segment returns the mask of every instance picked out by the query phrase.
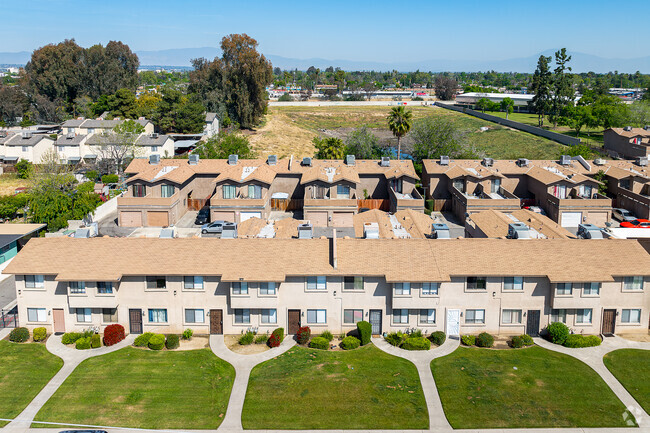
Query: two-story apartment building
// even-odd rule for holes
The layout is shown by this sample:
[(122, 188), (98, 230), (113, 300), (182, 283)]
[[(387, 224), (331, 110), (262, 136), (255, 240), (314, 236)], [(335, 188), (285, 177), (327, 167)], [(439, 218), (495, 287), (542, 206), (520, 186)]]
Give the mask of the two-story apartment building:
[(604, 143), (604, 149), (613, 155), (627, 159), (633, 159), (641, 157), (647, 158), (650, 154), (650, 125), (643, 128), (634, 128), (629, 126), (622, 128), (612, 128), (605, 130), (603, 135)]
[[(46, 238), (31, 240), (3, 271), (15, 275), (20, 325), (30, 327), (45, 326), (49, 331), (63, 332), (120, 322), (130, 332), (179, 333), (188, 327), (201, 334), (236, 334), (251, 329), (264, 333), (281, 326), (293, 335), (301, 325), (311, 326), (312, 332), (331, 331), (337, 333), (352, 330), (358, 320), (369, 320), (375, 334), (410, 328), (445, 331), (449, 335), (486, 332), (498, 334), (536, 334), (552, 321), (564, 321), (576, 334), (647, 333), (650, 307), (650, 256), (635, 240), (592, 240), (542, 239), (525, 241), (506, 239), (244, 239)], [(613, 257), (617, 260), (596, 260), (600, 257)]]
[(22, 159), (35, 163), (40, 163), (47, 152), (52, 150), (54, 141), (49, 135), (39, 134), (34, 134), (31, 132), (23, 132), (19, 134), (13, 134), (0, 137), (0, 147), (3, 160), (5, 164), (14, 164)]

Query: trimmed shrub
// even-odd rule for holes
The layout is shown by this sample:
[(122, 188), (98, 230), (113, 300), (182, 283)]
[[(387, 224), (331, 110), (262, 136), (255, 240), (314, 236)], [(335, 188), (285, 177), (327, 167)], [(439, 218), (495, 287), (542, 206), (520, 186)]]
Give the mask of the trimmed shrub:
[(282, 342), (284, 338), (284, 328), (277, 328), (272, 332), (271, 336), (268, 341), (268, 345), (272, 348), (275, 347), (279, 347)]
[(77, 339), (75, 343), (75, 348), (79, 350), (83, 350), (90, 349), (91, 347), (91, 337), (83, 337), (78, 339)]
[(319, 336), (323, 338), (324, 338), (330, 342), (334, 339), (334, 337), (332, 333), (330, 331), (326, 330), (319, 335)]
[(461, 337), (461, 341), (464, 345), (469, 346), (473, 346), (476, 342), (476, 336), (472, 335), (462, 335)]
[(257, 335), (254, 341), (255, 344), (264, 344), (268, 342), (269, 338), (270, 337), (266, 334)]
[(15, 328), (10, 332), (9, 337), (10, 341), (19, 343), (26, 342), (29, 338), (29, 331), (27, 328), (23, 327), (17, 327), (19, 328)]
[(519, 337), (521, 337), (524, 346), (530, 346), (534, 344), (533, 338), (529, 335), (527, 334), (523, 334)]
[(423, 334), (421, 330), (419, 329), (415, 329), (415, 330), (411, 332), (408, 334), (408, 338), (415, 337), (423, 337)]
[(546, 328), (548, 335), (550, 341), (556, 344), (563, 344), (567, 338), (570, 334), (569, 328), (563, 323), (559, 322), (554, 322), (550, 324)]
[(406, 337), (402, 332), (398, 331), (397, 332), (393, 332), (389, 333), (385, 336), (385, 340), (390, 344), (394, 346), (399, 347), (404, 341)]
[(174, 349), (178, 348), (180, 343), (180, 339), (179, 335), (175, 334), (171, 334), (166, 336), (166, 341), (165, 345), (167, 349)]
[(480, 333), (476, 339), (476, 344), (478, 347), (482, 347), (487, 348), (492, 347), (494, 344), (494, 337), (490, 334), (486, 332), (482, 332), (484, 333)]
[(150, 339), (154, 334), (150, 332), (147, 332), (142, 334), (135, 338), (134, 342), (134, 346), (139, 347), (147, 347)]
[(314, 337), (309, 343), (309, 347), (312, 348), (326, 350), (330, 349), (329, 348), (329, 342), (327, 339), (320, 337)]
[(298, 344), (306, 344), (308, 343), (311, 336), (311, 332), (310, 327), (307, 326), (299, 327), (296, 337)]
[(91, 348), (97, 348), (101, 347), (101, 338), (99, 334), (94, 334), (91, 338)]
[(249, 345), (253, 343), (255, 336), (252, 332), (248, 331), (240, 336), (237, 342), (241, 345)]
[(510, 347), (515, 348), (522, 348), (524, 345), (521, 336), (513, 336), (510, 341), (509, 343)]
[(342, 341), (340, 345), (343, 350), (350, 350), (358, 348), (360, 345), (360, 340), (357, 338), (353, 336), (346, 336)]
[(119, 182), (119, 178), (117, 174), (106, 174), (101, 177), (102, 183), (107, 184), (113, 183), (117, 183)]
[(570, 348), (580, 348), (598, 346), (601, 344), (601, 340), (598, 336), (594, 335), (585, 336), (580, 334), (570, 334), (566, 339), (563, 345)]
[(105, 346), (111, 346), (118, 343), (123, 340), (124, 340), (125, 336), (125, 330), (123, 326), (119, 324), (113, 324), (107, 326), (104, 331), (104, 335), (103, 340)]
[(148, 343), (148, 347), (153, 350), (162, 350), (165, 344), (165, 336), (162, 334), (153, 334), (150, 338)]
[(430, 341), (438, 346), (440, 346), (445, 342), (446, 338), (446, 334), (442, 331), (436, 331), (429, 335), (429, 339)]
[(82, 336), (84, 338), (90, 338), (95, 334), (94, 330), (89, 330), (91, 329), (83, 331)]
[(188, 328), (189, 329), (185, 329), (182, 334), (182, 338), (185, 340), (189, 340), (192, 338), (193, 334), (193, 330)]
[(83, 337), (83, 334), (76, 332), (72, 332), (68, 333), (64, 333), (62, 337), (62, 343), (67, 345), (75, 343), (77, 340)]
[(89, 170), (85, 173), (85, 177), (90, 181), (94, 182), (97, 180), (98, 176), (98, 172), (95, 170)]
[(371, 339), (372, 330), (372, 326), (369, 322), (365, 321), (358, 321), (357, 324), (357, 329), (358, 335), (362, 345), (366, 345), (366, 344), (370, 343)]
[(44, 341), (47, 335), (47, 332), (45, 327), (38, 327), (33, 330), (33, 340), (36, 342)]
[(431, 342), (427, 338), (419, 336), (420, 337), (416, 336), (407, 338), (402, 344), (401, 348), (407, 350), (429, 350), (431, 346)]

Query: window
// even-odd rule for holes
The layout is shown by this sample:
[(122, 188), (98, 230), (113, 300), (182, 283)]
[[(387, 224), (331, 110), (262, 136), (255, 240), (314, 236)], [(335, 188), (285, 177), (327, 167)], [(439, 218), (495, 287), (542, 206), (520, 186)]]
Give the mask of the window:
[[(262, 295), (275, 295), (276, 293), (276, 283), (274, 282), (263, 282), (261, 283), (260, 284), (260, 292), (258, 292)], [(271, 323), (276, 323), (274, 322), (268, 322)]]
[(579, 188), (579, 196), (585, 198), (591, 198), (592, 196), (593, 191), (593, 187), (589, 185), (580, 185)]
[(523, 277), (505, 277), (504, 280), (504, 290), (513, 291), (523, 291)]
[(552, 309), (551, 312), (551, 323), (556, 322), (566, 323), (567, 313), (566, 309)]
[(312, 189), (312, 198), (315, 199), (325, 199), (327, 195), (327, 190), (325, 187), (318, 185), (314, 185)]
[(355, 324), (358, 322), (363, 320), (363, 310), (361, 309), (345, 309), (344, 312), (343, 317), (345, 325), (346, 324)]
[(103, 308), (102, 311), (102, 319), (103, 323), (114, 323), (118, 321), (117, 316), (117, 309), (115, 308)]
[(486, 290), (486, 278), (484, 277), (467, 277), (467, 290)]
[(576, 323), (579, 324), (588, 324), (592, 323), (592, 309), (577, 309), (576, 312)]
[(203, 290), (204, 287), (203, 282), (203, 277), (201, 276), (185, 276), (184, 279), (184, 289), (189, 290)]
[(112, 282), (97, 282), (97, 293), (100, 294), (112, 294), (113, 292), (113, 286)]
[(408, 324), (409, 322), (409, 313), (408, 309), (393, 309), (392, 311), (393, 323), (398, 324)]
[(634, 276), (632, 277), (625, 277), (624, 280), (624, 284), (623, 289), (626, 290), (643, 290), (643, 277), (639, 276)]
[(453, 179), (452, 184), (454, 188), (455, 188), (462, 193), (465, 193), (465, 183), (464, 179)]
[(204, 309), (185, 309), (185, 322), (188, 323), (204, 323), (205, 319)]
[(277, 310), (275, 309), (262, 309), (261, 312), (261, 323), (266, 324), (276, 324), (277, 322)]
[(421, 294), (424, 295), (438, 295), (439, 283), (432, 283), (428, 282), (430, 283), (423, 283), (422, 288)]
[(165, 277), (148, 276), (147, 279), (147, 289), (152, 290), (165, 290), (166, 288), (166, 281)]
[(248, 293), (248, 283), (246, 282), (236, 282), (232, 283), (232, 294), (237, 295), (247, 295)]
[(326, 322), (326, 310), (324, 309), (308, 309), (307, 312), (307, 323), (314, 324), (325, 324)]
[(491, 185), (491, 193), (498, 193), (501, 186), (501, 179), (497, 179), (499, 178), (492, 180)]
[(502, 312), (502, 324), (520, 324), (522, 319), (522, 310), (508, 309), (504, 309)]
[(262, 197), (262, 191), (261, 186), (257, 185), (249, 185), (248, 188), (248, 198), (251, 199), (261, 199)]
[(641, 309), (623, 309), (622, 311), (621, 322), (624, 323), (640, 323)]
[(234, 309), (235, 319), (235, 324), (249, 324), (250, 322), (250, 310), (248, 309)]
[(590, 282), (592, 283), (587, 282), (589, 283), (584, 283), (583, 290), (583, 295), (594, 296), (598, 296), (600, 291), (600, 288), (601, 284), (596, 282)]
[(307, 290), (326, 290), (326, 277), (324, 276), (319, 276), (315, 277), (307, 277)]
[(174, 196), (175, 191), (175, 186), (171, 185), (161, 185), (161, 197), (165, 197), (165, 198)]
[(68, 127), (68, 133), (75, 133), (75, 128), (72, 128)]
[(485, 324), (485, 309), (468, 309), (465, 313), (465, 324)]
[(148, 312), (148, 318), (150, 323), (166, 323), (167, 321), (167, 309), (149, 309)]
[(157, 152), (158, 150), (158, 146), (151, 146), (151, 152)]
[(420, 309), (419, 316), (419, 323), (422, 324), (435, 324), (436, 316), (436, 310), (434, 309)]
[(345, 199), (349, 199), (350, 197), (350, 187), (346, 185), (337, 185), (337, 198)]
[(91, 313), (91, 309), (89, 308), (76, 308), (76, 318), (77, 322), (82, 323), (88, 323), (92, 321)]
[(43, 275), (25, 275), (25, 287), (28, 288), (43, 288), (44, 286), (44, 279)]
[(85, 287), (85, 283), (80, 281), (73, 281), (69, 283), (69, 290), (70, 294), (85, 294), (86, 292)]
[(403, 179), (399, 178), (400, 179), (391, 179), (390, 181), (390, 185), (393, 190), (397, 193), (402, 193), (403, 189)]
[(28, 317), (28, 321), (31, 322), (46, 322), (46, 309), (44, 308), (29, 308), (27, 309)]
[(353, 276), (355, 277), (344, 277), (344, 290), (352, 290), (363, 291), (364, 289), (364, 281), (363, 277), (357, 276)]
[(235, 185), (223, 185), (223, 199), (234, 199), (236, 194), (236, 189)]
[[(92, 134), (96, 131), (95, 130), (94, 128), (88, 128), (88, 134)], [(74, 128), (73, 131), (74, 133)]]
[(26, 152), (28, 151), (28, 147), (26, 146), (22, 146), (22, 152)]
[(554, 185), (553, 195), (557, 198), (561, 199), (565, 199), (566, 197), (566, 186), (564, 185), (556, 185), (555, 187)]
[(620, 189), (621, 188), (629, 190), (630, 188), (630, 179), (621, 179), (619, 182)]
[(394, 289), (395, 291), (395, 295), (411, 295), (411, 292), (410, 283), (395, 283)]
[(146, 195), (146, 189), (145, 185), (139, 185), (137, 184), (132, 186), (133, 197), (145, 197)]
[(65, 147), (63, 146), (58, 146), (58, 150), (59, 152), (63, 152), (65, 151)]
[(572, 283), (558, 283), (556, 287), (556, 294), (559, 295), (572, 295)]

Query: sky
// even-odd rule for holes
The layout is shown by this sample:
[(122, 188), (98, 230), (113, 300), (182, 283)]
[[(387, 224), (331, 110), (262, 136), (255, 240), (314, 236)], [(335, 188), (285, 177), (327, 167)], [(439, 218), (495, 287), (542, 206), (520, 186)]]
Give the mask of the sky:
[(261, 53), (293, 58), (316, 58), (392, 62), (404, 62), (428, 59), (469, 60), (500, 60), (530, 56), (545, 50), (565, 47), (569, 50), (611, 58), (632, 58), (650, 55), (646, 23), (650, 10), (650, 0), (611, 1), (597, 0), (480, 0), (376, 1), (334, 0), (324, 2), (276, 0), (272, 1), (110, 0), (32, 0), (22, 1), (0, 0), (0, 52), (31, 51), (46, 44), (73, 37), (82, 47), (119, 39), (135, 50), (160, 50), (174, 48), (218, 47), (222, 36), (233, 33), (246, 33), (258, 40)]

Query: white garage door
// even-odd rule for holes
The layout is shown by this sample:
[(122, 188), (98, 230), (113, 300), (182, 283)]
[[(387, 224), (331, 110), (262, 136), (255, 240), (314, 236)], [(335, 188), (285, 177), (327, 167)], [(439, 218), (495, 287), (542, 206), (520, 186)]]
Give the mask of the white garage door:
[(581, 223), (582, 215), (580, 212), (563, 212), (561, 215), (561, 227), (577, 227)]
[(354, 212), (334, 212), (333, 217), (333, 226), (338, 227), (353, 227), (353, 220)]
[(261, 218), (261, 212), (241, 212), (240, 217), (240, 222), (243, 222), (249, 219), (254, 217), (257, 218)]
[(138, 211), (120, 211), (120, 225), (124, 227), (138, 227), (142, 226), (142, 213)]
[(328, 216), (327, 212), (315, 212), (306, 212), (304, 219), (309, 220), (312, 225), (316, 227), (316, 226), (321, 227), (326, 227), (328, 220)]

